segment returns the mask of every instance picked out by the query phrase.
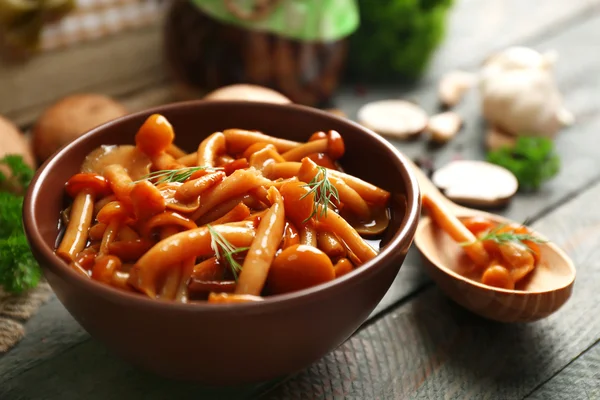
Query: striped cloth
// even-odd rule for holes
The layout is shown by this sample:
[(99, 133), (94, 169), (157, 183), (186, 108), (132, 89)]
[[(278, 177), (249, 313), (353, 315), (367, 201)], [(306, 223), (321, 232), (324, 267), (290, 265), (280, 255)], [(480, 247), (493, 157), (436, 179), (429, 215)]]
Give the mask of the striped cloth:
[(111, 35), (128, 29), (146, 26), (154, 23), (161, 18), (165, 10), (165, 2), (158, 0), (77, 0), (76, 9), (59, 21), (45, 26), (42, 33), (41, 44), (42, 50), (51, 50), (61, 48)]

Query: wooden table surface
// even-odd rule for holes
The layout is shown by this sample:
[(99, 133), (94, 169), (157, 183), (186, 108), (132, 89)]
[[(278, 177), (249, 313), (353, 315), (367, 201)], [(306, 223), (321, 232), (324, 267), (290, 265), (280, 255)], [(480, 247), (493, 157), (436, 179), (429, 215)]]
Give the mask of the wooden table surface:
[[(220, 399), (404, 399), (599, 399), (600, 395), (600, 314), (597, 307), (600, 285), (600, 145), (594, 144), (600, 136), (600, 0), (458, 0), (452, 15), (447, 40), (439, 50), (425, 77), (413, 87), (370, 87), (359, 96), (351, 87), (341, 91), (336, 103), (353, 118), (360, 105), (377, 98), (414, 98), (430, 112), (436, 111), (436, 82), (442, 73), (454, 68), (474, 69), (491, 51), (515, 44), (532, 46), (539, 50), (556, 49), (560, 55), (555, 74), (568, 106), (576, 115), (576, 125), (562, 132), (556, 143), (563, 163), (560, 174), (536, 193), (519, 195), (501, 213), (515, 220), (532, 219), (534, 227), (564, 248), (575, 262), (578, 273), (572, 298), (559, 312), (537, 323), (507, 325), (484, 320), (466, 311), (447, 299), (425, 274), (413, 248), (388, 293), (366, 323), (344, 344), (297, 375), (277, 381), (244, 387), (220, 389), (167, 381), (140, 371), (113, 356), (82, 329), (55, 298), (41, 308), (38, 314), (26, 324), (27, 336), (15, 349), (0, 357), (0, 399), (181, 399), (185, 398)], [(479, 116), (477, 97), (472, 95), (457, 108), (466, 118), (466, 126), (457, 138), (441, 149), (429, 150), (424, 142), (394, 143), (409, 157), (430, 156), (439, 167), (454, 157), (483, 158), (483, 125)]]

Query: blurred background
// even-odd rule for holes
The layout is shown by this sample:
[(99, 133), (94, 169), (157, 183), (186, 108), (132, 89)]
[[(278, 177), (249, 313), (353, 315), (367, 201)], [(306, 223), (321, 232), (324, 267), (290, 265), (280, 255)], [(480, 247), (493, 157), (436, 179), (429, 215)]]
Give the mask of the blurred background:
[[(426, 109), (437, 100), (435, 90), (417, 96), (413, 89), (437, 84), (443, 74), (457, 68), (475, 68), (491, 53), (539, 31), (543, 21), (548, 21), (548, 30), (584, 10), (579, 1), (571, 7), (562, 0), (527, 1), (506, 0), (313, 0), (55, 0), (42, 2), (23, 0), (0, 0), (0, 115), (26, 132), (37, 123), (44, 137), (33, 144), (38, 164), (67, 141), (96, 125), (126, 113), (169, 102), (198, 98), (220, 87), (236, 83), (249, 83), (269, 87), (282, 93), (294, 102), (322, 108), (340, 108), (353, 119), (364, 102), (389, 97), (418, 101)], [(66, 96), (81, 95), (64, 103)]]

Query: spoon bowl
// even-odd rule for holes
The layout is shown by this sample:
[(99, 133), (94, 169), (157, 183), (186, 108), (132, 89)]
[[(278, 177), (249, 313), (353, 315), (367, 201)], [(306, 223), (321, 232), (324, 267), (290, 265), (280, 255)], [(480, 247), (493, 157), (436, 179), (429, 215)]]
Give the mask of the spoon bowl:
[[(516, 285), (515, 291), (486, 285), (465, 276), (468, 268), (472, 264), (461, 247), (429, 217), (422, 217), (415, 236), (415, 243), (423, 258), (426, 270), (442, 291), (457, 303), (473, 312), (486, 318), (502, 322), (528, 322), (538, 320), (556, 312), (571, 296), (576, 273), (573, 263), (566, 253), (553, 243), (549, 242), (539, 244), (541, 256), (540, 261), (532, 272)], [(447, 209), (460, 219), (468, 217), (483, 217), (496, 223), (507, 224), (515, 222), (501, 216), (460, 206), (447, 199), (433, 184), (417, 166), (413, 165), (422, 193), (443, 202)], [(535, 235), (543, 239), (544, 237), (536, 232)]]

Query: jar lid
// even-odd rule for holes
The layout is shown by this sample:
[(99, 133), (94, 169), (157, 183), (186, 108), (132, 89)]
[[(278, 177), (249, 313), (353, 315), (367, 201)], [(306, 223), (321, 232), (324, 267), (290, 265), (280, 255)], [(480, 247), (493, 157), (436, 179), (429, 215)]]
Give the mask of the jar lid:
[(222, 22), (231, 24), (248, 29), (263, 31), (301, 41), (334, 41), (347, 36), (354, 32), (359, 24), (359, 12), (356, 0), (190, 0), (193, 4), (206, 14)]

